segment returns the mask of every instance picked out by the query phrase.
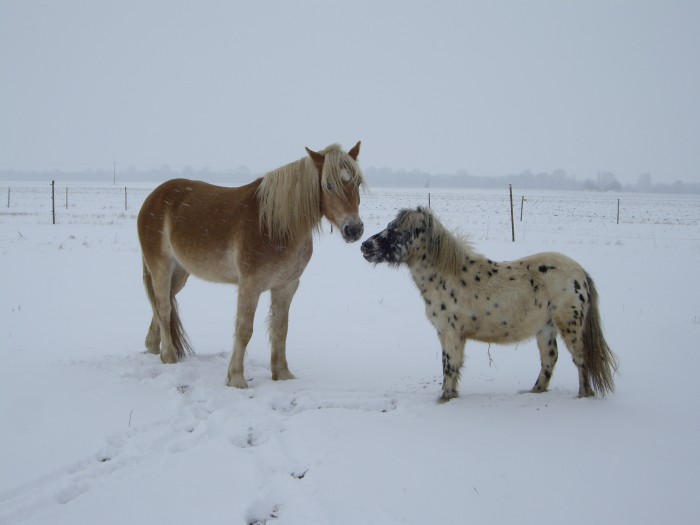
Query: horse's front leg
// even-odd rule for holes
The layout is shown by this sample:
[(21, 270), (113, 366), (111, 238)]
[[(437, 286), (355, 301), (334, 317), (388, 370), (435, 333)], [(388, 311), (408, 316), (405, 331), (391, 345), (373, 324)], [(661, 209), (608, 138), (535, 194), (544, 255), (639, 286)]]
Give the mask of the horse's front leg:
[(244, 377), (244, 359), (247, 346), (253, 334), (254, 319), (261, 292), (255, 287), (240, 283), (239, 288), (237, 306), (236, 330), (234, 340), (234, 347), (228, 370), (228, 386), (239, 388), (247, 388), (248, 385)]
[(464, 349), (466, 340), (461, 338), (453, 330), (449, 330), (443, 331), (439, 331), (438, 333), (442, 348), (443, 382), (442, 388), (443, 392), (439, 401), (443, 403), (452, 399), (458, 397), (458, 384), (460, 379), (461, 369), (464, 359)]
[(286, 341), (288, 330), (289, 309), (293, 298), (299, 284), (299, 280), (297, 279), (285, 285), (271, 290), (271, 305), (269, 319), (269, 332), (271, 348), (271, 371), (273, 380), (283, 380), (294, 379), (295, 377), (289, 370), (286, 355)]

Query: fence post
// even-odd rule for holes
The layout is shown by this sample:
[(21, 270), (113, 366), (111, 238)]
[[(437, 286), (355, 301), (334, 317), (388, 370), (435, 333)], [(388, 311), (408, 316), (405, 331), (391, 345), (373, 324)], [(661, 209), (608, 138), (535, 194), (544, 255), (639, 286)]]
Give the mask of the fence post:
[(66, 211), (68, 208), (68, 187), (66, 187), (65, 203)]
[(124, 200), (125, 212), (127, 209), (127, 188), (125, 185), (124, 192)]
[(525, 198), (523, 195), (521, 198), (521, 205), (520, 218), (520, 222), (522, 222), (523, 218), (523, 210), (525, 199)]
[(429, 191), (428, 196), (428, 207), (430, 211), (431, 208), (431, 195)]
[(617, 224), (619, 224), (620, 214), (620, 200), (618, 197), (617, 202)]
[(509, 184), (510, 200), (510, 214), (511, 220), (512, 238), (512, 242), (515, 242), (514, 223), (513, 201), (512, 188), (512, 184)]
[(51, 183), (52, 193), (52, 224), (56, 225), (55, 206), (55, 182), (53, 179)]

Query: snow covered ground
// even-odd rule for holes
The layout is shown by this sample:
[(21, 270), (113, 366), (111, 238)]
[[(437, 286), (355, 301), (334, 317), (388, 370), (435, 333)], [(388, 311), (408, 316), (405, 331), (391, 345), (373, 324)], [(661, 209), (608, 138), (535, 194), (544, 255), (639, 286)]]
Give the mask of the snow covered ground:
[[(438, 190), (430, 195), (432, 209), (449, 227), (469, 236), (478, 250), (493, 259), (506, 260), (545, 250), (560, 251), (580, 261), (597, 281), (608, 342), (621, 360), (616, 392), (606, 398), (577, 399), (577, 375), (563, 345), (550, 392), (539, 395), (524, 393), (535, 381), (540, 363), (534, 340), (505, 348), (469, 342), (460, 398), (440, 406), (441, 359), (438, 341), (407, 271), (367, 264), (357, 244), (346, 244), (325, 225), (292, 307), (288, 348), (289, 363), (298, 380), (271, 382), (263, 299), (245, 366), (251, 389), (241, 391), (224, 386), (233, 333), (236, 288), (191, 279), (179, 297), (183, 321), (197, 354), (179, 365), (165, 365), (143, 349), (151, 311), (143, 290), (135, 217), (149, 185), (128, 187), (126, 211), (123, 187), (76, 184), (56, 187), (57, 225), (52, 225), (49, 184), (0, 184), (0, 524), (19, 524), (393, 524), (484, 523), (495, 524), (690, 523), (700, 514), (700, 405), (696, 372), (700, 369), (700, 308), (697, 270), (700, 266), (700, 197), (529, 192), (515, 189), (516, 243), (511, 242), (508, 192)], [(427, 204), (429, 190), (373, 190), (363, 198), (364, 238), (384, 228), (400, 207)]]

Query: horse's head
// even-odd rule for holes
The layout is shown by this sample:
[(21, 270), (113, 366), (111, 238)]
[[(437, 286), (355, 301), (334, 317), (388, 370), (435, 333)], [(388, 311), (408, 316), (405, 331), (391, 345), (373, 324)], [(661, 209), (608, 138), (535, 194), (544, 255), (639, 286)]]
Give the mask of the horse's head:
[(361, 143), (359, 141), (348, 153), (343, 152), (338, 145), (333, 145), (320, 152), (316, 152), (306, 148), (308, 154), (318, 171), (321, 190), (321, 211), (324, 216), (339, 229), (346, 242), (355, 242), (362, 236), (364, 229), (363, 223), (359, 216), (360, 194), (360, 187), (364, 182), (362, 174), (357, 161)]
[(428, 231), (432, 223), (432, 214), (420, 207), (415, 210), (405, 209), (400, 211), (395, 219), (382, 231), (374, 235), (362, 243), (361, 248), (364, 258), (368, 261), (376, 264), (384, 262), (395, 265), (407, 262), (412, 254), (415, 240)]

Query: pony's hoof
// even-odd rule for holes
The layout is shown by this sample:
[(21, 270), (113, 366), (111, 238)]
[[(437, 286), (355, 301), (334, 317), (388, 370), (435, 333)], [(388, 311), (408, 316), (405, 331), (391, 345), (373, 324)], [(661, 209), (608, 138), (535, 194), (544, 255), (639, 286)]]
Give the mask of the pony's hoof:
[(236, 374), (228, 378), (227, 386), (242, 389), (248, 389), (248, 384), (242, 374)]
[(449, 401), (458, 397), (458, 393), (455, 391), (444, 391), (442, 395), (438, 400), (438, 403), (443, 404), (448, 402)]
[(297, 378), (287, 369), (277, 372), (272, 374), (272, 379), (275, 381), (292, 380)]

